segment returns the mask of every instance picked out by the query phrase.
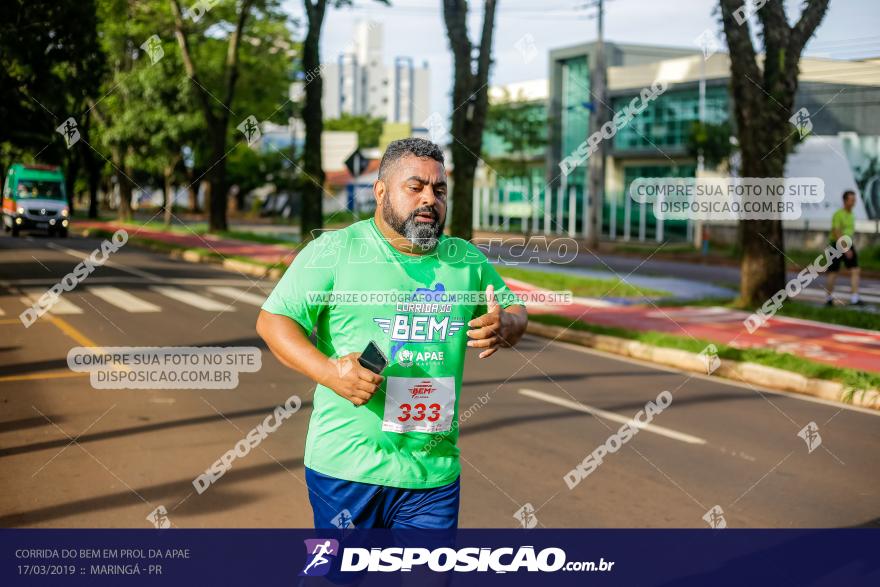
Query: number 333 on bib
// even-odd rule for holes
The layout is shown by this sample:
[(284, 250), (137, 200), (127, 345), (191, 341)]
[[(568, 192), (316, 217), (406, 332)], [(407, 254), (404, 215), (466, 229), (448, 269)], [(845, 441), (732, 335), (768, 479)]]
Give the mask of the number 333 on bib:
[(414, 432), (436, 433), (450, 430), (454, 416), (455, 398), (455, 377), (421, 378), (387, 377), (386, 394), (382, 430), (395, 433)]

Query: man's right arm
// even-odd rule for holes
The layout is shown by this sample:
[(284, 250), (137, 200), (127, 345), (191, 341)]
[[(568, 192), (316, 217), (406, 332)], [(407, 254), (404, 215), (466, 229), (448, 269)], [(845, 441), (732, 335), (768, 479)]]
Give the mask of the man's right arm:
[(354, 353), (332, 360), (316, 348), (308, 338), (302, 326), (291, 318), (261, 310), (256, 325), (257, 332), (266, 343), (271, 351), (284, 365), (305, 375), (317, 383), (327, 387), (357, 406), (367, 403), (378, 388), (384, 378), (361, 366), (357, 361), (360, 353)]

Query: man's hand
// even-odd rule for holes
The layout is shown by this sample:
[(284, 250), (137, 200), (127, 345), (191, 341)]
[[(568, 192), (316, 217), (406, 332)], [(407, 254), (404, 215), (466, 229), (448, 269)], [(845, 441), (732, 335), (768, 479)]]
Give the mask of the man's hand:
[(489, 357), (502, 347), (512, 347), (519, 339), (525, 330), (527, 319), (524, 306), (511, 306), (511, 310), (502, 309), (495, 298), (494, 287), (490, 285), (486, 288), (487, 306), (487, 313), (468, 322), (468, 326), (474, 328), (467, 331), (467, 336), (472, 339), (468, 341), (467, 346), (486, 349), (479, 354), (480, 359)]
[(305, 375), (314, 381), (327, 387), (356, 406), (363, 405), (369, 401), (384, 378), (361, 366), (357, 360), (361, 353), (353, 353), (337, 358), (329, 358), (316, 348), (309, 339), (308, 335), (299, 323), (285, 316), (276, 315), (261, 309), (257, 323), (257, 332), (266, 342), (273, 354), (285, 365)]
[(357, 360), (362, 353), (357, 352), (329, 360), (335, 371), (331, 371), (330, 376), (324, 384), (342, 397), (351, 402), (357, 407), (368, 403), (384, 379), (381, 375), (376, 374), (362, 366)]

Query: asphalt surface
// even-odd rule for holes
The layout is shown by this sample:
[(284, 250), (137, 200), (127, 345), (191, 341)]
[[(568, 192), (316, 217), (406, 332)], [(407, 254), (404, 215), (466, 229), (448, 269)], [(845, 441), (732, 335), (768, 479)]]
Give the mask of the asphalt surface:
[[(47, 290), (101, 243), (95, 239), (10, 238), (0, 235), (0, 393), (0, 527), (152, 527), (146, 517), (160, 505), (176, 527), (309, 527), (311, 523), (302, 459), (313, 385), (274, 359), (253, 330), (259, 303), (273, 285), (209, 266), (181, 262), (126, 246), (64, 297), (66, 312), (43, 317), (26, 330), (19, 321), (23, 295)], [(707, 527), (703, 515), (720, 505), (727, 527), (797, 527), (880, 526), (880, 414), (669, 370), (528, 336), (516, 347), (482, 361), (469, 353), (461, 401), (462, 497), (462, 527), (518, 527), (514, 513), (529, 503), (539, 525), (549, 527)], [(262, 349), (262, 369), (244, 374), (235, 390), (99, 390), (67, 368), (66, 355), (73, 346), (256, 346)], [(302, 408), (201, 495), (191, 482), (292, 394), (301, 396)], [(672, 404), (634, 437), (571, 491), (562, 478), (664, 389), (672, 392)], [(798, 432), (813, 421), (822, 440), (811, 452)], [(125, 294), (136, 296), (141, 312), (132, 312), (110, 302)], [(220, 310), (205, 310), (211, 300)]]

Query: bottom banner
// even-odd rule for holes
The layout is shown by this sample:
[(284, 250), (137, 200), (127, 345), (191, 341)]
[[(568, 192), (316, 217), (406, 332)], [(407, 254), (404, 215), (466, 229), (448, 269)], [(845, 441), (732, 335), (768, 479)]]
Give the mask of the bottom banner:
[(426, 531), (404, 530), (92, 530), (0, 529), (0, 585), (305, 585), (395, 585), (400, 584), (459, 585), (627, 585), (827, 585), (831, 586), (880, 585), (880, 529), (810, 530), (488, 530)]

